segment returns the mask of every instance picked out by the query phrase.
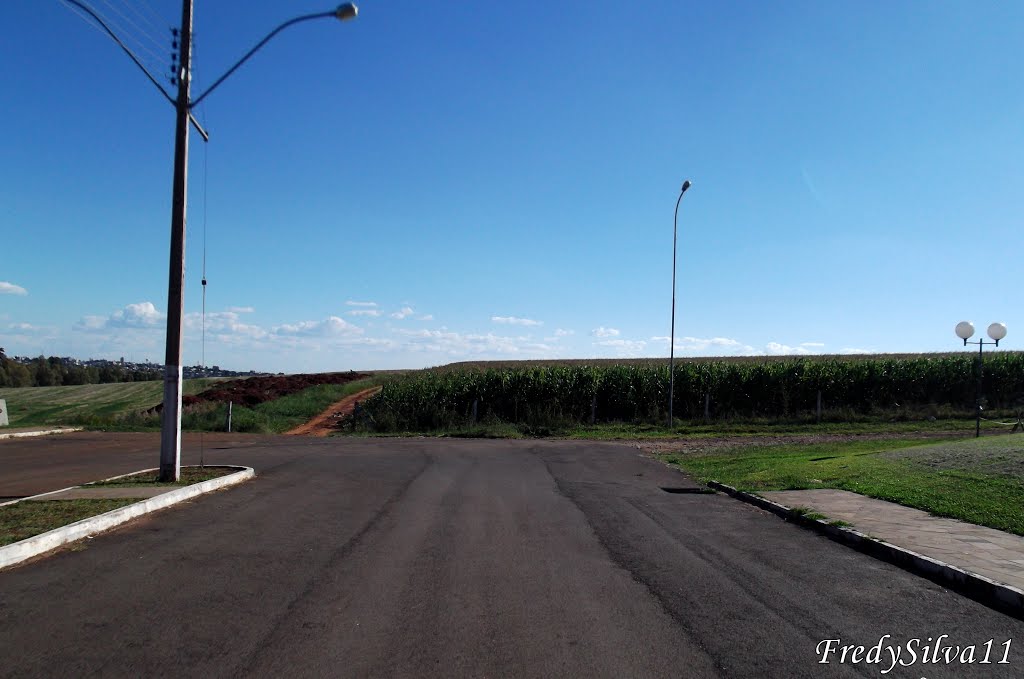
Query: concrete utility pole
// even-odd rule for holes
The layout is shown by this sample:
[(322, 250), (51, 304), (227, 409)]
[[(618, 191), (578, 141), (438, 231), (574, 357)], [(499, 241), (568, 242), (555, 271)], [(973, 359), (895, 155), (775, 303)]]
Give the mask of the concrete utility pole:
[(183, 0), (180, 40), (180, 51), (176, 108), (176, 125), (170, 247), (166, 344), (159, 477), (161, 481), (178, 481), (180, 474), (182, 380), (182, 367), (181, 362), (184, 277), (185, 272), (184, 259), (186, 216), (188, 142), (190, 119), (191, 39), (193, 17), (193, 0)]

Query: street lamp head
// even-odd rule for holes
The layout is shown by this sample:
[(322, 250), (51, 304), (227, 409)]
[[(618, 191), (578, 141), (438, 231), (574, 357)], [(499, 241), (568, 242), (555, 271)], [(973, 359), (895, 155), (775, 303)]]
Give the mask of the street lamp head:
[(334, 13), (336, 18), (342, 21), (350, 20), (356, 18), (358, 15), (358, 7), (353, 3), (345, 3), (338, 6)]
[(682, 185), (681, 190), (681, 194), (686, 192), (690, 187), (691, 186), (691, 182), (689, 180), (685, 180)]
[(1006, 325), (1003, 323), (997, 322), (990, 324), (987, 330), (987, 333), (989, 337), (997, 342), (1005, 338), (1007, 331)]
[(966, 340), (973, 336), (975, 330), (972, 322), (966, 321), (962, 321), (956, 325), (955, 332), (958, 337), (966, 342)]

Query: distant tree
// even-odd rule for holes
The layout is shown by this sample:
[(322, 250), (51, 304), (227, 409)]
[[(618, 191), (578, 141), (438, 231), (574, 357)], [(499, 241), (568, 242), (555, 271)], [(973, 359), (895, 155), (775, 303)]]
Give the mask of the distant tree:
[(47, 359), (42, 355), (37, 358), (33, 364), (34, 382), (35, 386), (59, 386), (61, 379), (61, 372), (55, 369)]
[(16, 387), (28, 387), (33, 386), (33, 377), (31, 372), (28, 367), (20, 363), (8, 360), (6, 368), (8, 382), (7, 386)]
[(84, 367), (75, 365), (66, 365), (62, 367), (62, 383), (65, 385), (80, 385), (89, 384), (88, 380), (89, 376), (87, 371)]
[(116, 383), (124, 381), (124, 372), (120, 367), (109, 363), (102, 366), (99, 370), (99, 383)]

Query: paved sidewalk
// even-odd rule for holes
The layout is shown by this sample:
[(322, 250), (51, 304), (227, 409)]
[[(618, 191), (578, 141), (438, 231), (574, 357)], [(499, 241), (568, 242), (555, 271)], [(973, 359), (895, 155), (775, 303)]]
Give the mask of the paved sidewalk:
[(30, 501), (68, 500), (85, 499), (111, 499), (130, 498), (145, 499), (176, 490), (182, 486), (171, 486), (144, 487), (140, 486), (130, 487), (119, 487), (115, 486), (93, 487), (83, 486), (75, 487), (55, 493), (43, 495), (42, 497), (34, 498)]
[(807, 490), (760, 492), (760, 496), (790, 508), (805, 507), (825, 516), (830, 520), (841, 520), (849, 523), (859, 532), (1015, 588), (1024, 589), (1024, 538), (997, 530), (952, 519), (936, 517), (923, 511), (841, 490), (815, 489)]

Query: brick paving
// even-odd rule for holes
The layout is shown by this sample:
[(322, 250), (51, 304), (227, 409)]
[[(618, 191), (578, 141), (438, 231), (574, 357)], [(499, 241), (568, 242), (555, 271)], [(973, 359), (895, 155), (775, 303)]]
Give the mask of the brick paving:
[(761, 492), (762, 497), (790, 508), (805, 507), (825, 516), (830, 520), (841, 520), (849, 523), (859, 532), (1024, 591), (1024, 538), (1005, 532), (952, 519), (933, 516), (926, 512), (842, 490), (826, 489)]

